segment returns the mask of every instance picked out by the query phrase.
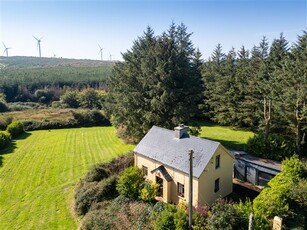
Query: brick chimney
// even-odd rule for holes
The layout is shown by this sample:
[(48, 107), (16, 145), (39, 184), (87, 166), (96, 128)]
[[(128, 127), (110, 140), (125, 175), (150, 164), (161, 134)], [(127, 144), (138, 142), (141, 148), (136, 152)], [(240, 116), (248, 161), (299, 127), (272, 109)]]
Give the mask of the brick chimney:
[(180, 139), (187, 136), (188, 135), (188, 131), (189, 127), (184, 125), (185, 124), (180, 124), (180, 125), (174, 128), (175, 132), (175, 137), (179, 139)]

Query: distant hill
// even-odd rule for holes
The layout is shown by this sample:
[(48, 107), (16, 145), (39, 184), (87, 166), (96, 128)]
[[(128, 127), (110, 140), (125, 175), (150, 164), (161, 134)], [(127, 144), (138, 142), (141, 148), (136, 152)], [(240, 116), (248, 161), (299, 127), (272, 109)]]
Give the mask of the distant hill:
[(8, 69), (31, 68), (35, 68), (58, 67), (109, 67), (114, 65), (116, 61), (104, 61), (84, 59), (72, 59), (62, 58), (30, 57), (20, 56), (6, 57), (2, 57), (4, 56), (0, 57), (0, 69)]
[(72, 88), (78, 90), (89, 87), (107, 89), (108, 79), (116, 62), (114, 61), (104, 61), (81, 59), (50, 58), (28, 57), (15, 56), (17, 57), (0, 57), (0, 93), (4, 93), (8, 102), (23, 101), (35, 101), (35, 91), (39, 89), (44, 89), (56, 95), (55, 97), (56, 101), (66, 88)]

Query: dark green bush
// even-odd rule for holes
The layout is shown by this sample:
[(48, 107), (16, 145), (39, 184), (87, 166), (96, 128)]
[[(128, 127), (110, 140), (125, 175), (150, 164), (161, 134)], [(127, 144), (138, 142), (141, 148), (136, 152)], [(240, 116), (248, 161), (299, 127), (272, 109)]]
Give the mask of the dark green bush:
[(23, 121), (24, 128), (26, 131), (39, 130), (59, 129), (66, 128), (73, 128), (81, 126), (75, 122), (77, 121), (70, 119), (72, 120), (66, 121), (48, 121), (50, 122), (44, 121), (42, 122), (36, 121), (27, 120), (29, 121)]
[(223, 230), (242, 229), (246, 229), (244, 228), (240, 228), (239, 225), (241, 225), (237, 222), (241, 220), (238, 218), (241, 218), (236, 211), (233, 204), (222, 199), (218, 199), (213, 205), (211, 210), (211, 214), (208, 218), (208, 225), (209, 229), (216, 230), (225, 229)]
[(4, 131), (0, 131), (0, 149), (2, 149), (6, 147), (10, 142), (10, 134)]
[(114, 229), (114, 224), (115, 220), (114, 220), (116, 216), (115, 213), (111, 212), (108, 210), (102, 209), (98, 209), (100, 210), (95, 210), (88, 213), (83, 220), (80, 229), (83, 230), (107, 230)]
[(4, 100), (0, 100), (0, 112), (5, 112), (9, 110), (9, 108), (7, 104)]
[(246, 147), (246, 151), (257, 156), (264, 158), (280, 161), (286, 158), (291, 156), (295, 150), (295, 146), (293, 141), (289, 140), (286, 140), (283, 136), (276, 134), (270, 134), (267, 139), (266, 139), (264, 134), (258, 134), (248, 140)]
[(99, 182), (80, 182), (80, 183), (76, 189), (75, 196), (75, 209), (78, 215), (85, 215), (91, 208), (91, 206), (102, 201), (110, 199), (115, 197), (119, 194), (116, 191), (116, 186), (117, 178), (116, 176), (112, 176)]
[(110, 124), (108, 120), (102, 115), (102, 113), (97, 110), (87, 110), (89, 111), (81, 112), (72, 112), (73, 116), (77, 123), (77, 124), (85, 126), (102, 125), (108, 125)]
[(12, 138), (14, 138), (23, 133), (24, 131), (24, 127), (22, 122), (18, 121), (13, 121), (12, 123), (8, 125), (6, 131), (10, 134)]
[(108, 177), (109, 177), (110, 173), (106, 168), (101, 165), (96, 165), (91, 168), (91, 169), (86, 175), (85, 177), (85, 181), (90, 182), (99, 181)]

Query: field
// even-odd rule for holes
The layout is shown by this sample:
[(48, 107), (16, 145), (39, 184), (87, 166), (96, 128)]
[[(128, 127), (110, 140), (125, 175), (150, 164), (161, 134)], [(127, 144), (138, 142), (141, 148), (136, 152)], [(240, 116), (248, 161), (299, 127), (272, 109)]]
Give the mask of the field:
[(209, 139), (221, 142), (224, 146), (230, 149), (239, 150), (244, 150), (244, 147), (247, 142), (249, 138), (254, 136), (253, 132), (242, 129), (238, 129), (230, 127), (225, 126), (221, 126), (210, 122), (203, 122), (199, 124), (201, 126), (202, 130), (200, 136), (200, 137)]
[(133, 148), (133, 146), (123, 144), (120, 140), (115, 137), (115, 129), (112, 127), (96, 127), (92, 128), (67, 129), (47, 131), (35, 131), (27, 133), (14, 142), (12, 146), (0, 152), (0, 229), (77, 229), (77, 224), (71, 212), (74, 186), (93, 164), (108, 160), (120, 154), (127, 152)]

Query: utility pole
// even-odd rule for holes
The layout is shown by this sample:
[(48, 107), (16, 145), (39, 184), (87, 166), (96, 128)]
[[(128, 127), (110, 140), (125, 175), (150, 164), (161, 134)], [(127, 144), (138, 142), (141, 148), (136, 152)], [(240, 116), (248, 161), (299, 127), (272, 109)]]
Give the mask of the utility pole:
[(192, 223), (193, 209), (192, 211), (193, 206), (192, 202), (193, 196), (193, 154), (194, 152), (191, 148), (189, 151), (189, 160), (190, 164), (189, 169), (189, 229), (191, 230), (192, 228)]

